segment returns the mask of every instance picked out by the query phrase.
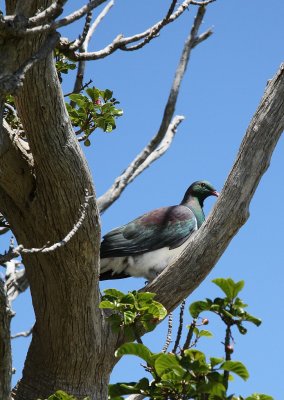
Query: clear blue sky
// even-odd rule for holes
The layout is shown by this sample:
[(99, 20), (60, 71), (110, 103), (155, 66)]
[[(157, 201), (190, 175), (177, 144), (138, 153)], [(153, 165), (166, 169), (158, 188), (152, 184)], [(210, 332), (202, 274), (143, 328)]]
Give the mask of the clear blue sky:
[[(188, 185), (198, 179), (208, 179), (220, 192), (232, 165), (245, 131), (263, 93), (267, 80), (273, 76), (283, 59), (284, 26), (283, 22), (284, 4), (281, 0), (218, 0), (209, 6), (201, 29), (214, 28), (214, 35), (193, 51), (186, 77), (183, 82), (175, 113), (186, 115), (169, 152), (129, 186), (122, 196), (102, 217), (102, 229), (104, 233), (154, 208), (179, 203)], [(284, 257), (283, 246), (284, 142), (282, 137), (276, 149), (269, 169), (261, 181), (250, 207), (250, 218), (234, 239), (210, 275), (190, 297), (190, 301), (220, 295), (210, 280), (217, 277), (231, 277), (235, 280), (245, 279), (246, 285), (242, 296), (249, 305), (249, 312), (264, 319), (260, 328), (251, 327), (245, 337), (235, 333), (235, 348), (234, 359), (244, 362), (249, 369), (250, 379), (245, 383), (236, 378), (230, 389), (237, 394), (248, 395), (254, 392), (268, 393), (278, 400), (283, 399), (283, 355), (282, 340), (283, 324)], [(160, 37), (138, 52), (118, 52), (105, 59), (90, 63), (87, 70), (86, 81), (91, 78), (97, 87), (111, 89), (124, 110), (124, 117), (117, 121), (117, 130), (110, 134), (98, 132), (91, 140), (93, 145), (85, 150), (94, 178), (97, 194), (101, 195), (156, 132), (158, 127), (176, 66), (196, 8), (192, 6), (179, 20), (164, 29)], [(99, 49), (110, 42), (119, 32), (129, 35), (142, 31), (163, 16), (170, 2), (162, 0), (135, 1), (131, 0), (118, 1), (98, 30), (90, 49)], [(13, 333), (30, 328), (33, 320), (29, 296), (25, 294), (18, 298), (13, 306), (17, 314), (13, 321)], [(124, 380), (129, 381), (141, 378), (144, 372), (139, 365), (139, 361), (129, 357), (120, 362), (114, 372), (112, 381)], [(222, 356), (222, 330), (212, 322), (207, 328), (215, 331), (214, 339), (204, 339), (202, 347), (212, 356)], [(20, 376), (29, 339), (18, 339), (13, 342), (14, 356), (13, 365), (16, 369), (15, 382)], [(144, 279), (130, 279), (103, 284), (101, 288), (116, 287), (124, 291), (132, 290), (144, 286)], [(160, 350), (163, 344), (165, 329), (164, 325), (144, 340), (154, 352)], [(64, 30), (64, 35), (75, 38), (78, 25)], [(206, 206), (207, 215), (214, 204), (215, 199), (208, 199)], [(69, 90), (73, 84), (66, 78), (65, 91)], [(8, 239), (2, 243), (3, 250), (8, 247)], [(76, 8), (84, 2), (76, 1)]]

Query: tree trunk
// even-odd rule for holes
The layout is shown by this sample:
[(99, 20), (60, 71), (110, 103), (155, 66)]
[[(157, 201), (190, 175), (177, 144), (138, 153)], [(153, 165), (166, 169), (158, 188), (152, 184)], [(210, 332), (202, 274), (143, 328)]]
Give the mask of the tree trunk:
[[(90, 202), (83, 225), (66, 246), (48, 254), (30, 254), (23, 257), (31, 292), (36, 319), (33, 336), (24, 367), (23, 376), (16, 389), (14, 397), (18, 400), (31, 400), (47, 397), (60, 388), (81, 398), (88, 395), (92, 399), (106, 399), (108, 380), (112, 365), (113, 353), (108, 356), (103, 318), (99, 310), (98, 270), (100, 239), (99, 217), (94, 197)], [(52, 55), (35, 64), (27, 73), (21, 90), (16, 93), (17, 109), (26, 133), (34, 165), (29, 165), (22, 157), (21, 161), (30, 172), (21, 178), (27, 181), (33, 176), (33, 184), (18, 186), (21, 202), (18, 201), (15, 191), (15, 182), (6, 183), (2, 175), (0, 207), (10, 224), (18, 242), (27, 248), (40, 247), (46, 244), (59, 242), (72, 228), (76, 222), (85, 197), (85, 189), (94, 196), (94, 189), (91, 176), (83, 154), (75, 136), (66, 110)], [(6, 70), (12, 72), (33, 55), (45, 41), (45, 34), (40, 37), (25, 37), (16, 41), (12, 39), (5, 47)], [(30, 15), (41, 6), (46, 7), (48, 2), (34, 0)], [(20, 156), (10, 151), (11, 164)], [(1, 135), (8, 135), (3, 130)]]

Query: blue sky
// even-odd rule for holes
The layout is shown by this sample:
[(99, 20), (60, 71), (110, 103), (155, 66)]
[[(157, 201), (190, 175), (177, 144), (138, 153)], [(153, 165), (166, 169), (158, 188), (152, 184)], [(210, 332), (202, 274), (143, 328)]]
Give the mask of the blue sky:
[[(132, 219), (151, 209), (180, 202), (187, 187), (196, 179), (208, 179), (220, 192), (235, 159), (242, 138), (260, 100), (267, 82), (275, 73), (283, 60), (284, 27), (283, 23), (284, 3), (278, 0), (218, 0), (209, 6), (202, 27), (202, 31), (213, 26), (214, 34), (192, 52), (187, 74), (183, 82), (175, 112), (186, 116), (169, 151), (130, 185), (119, 199), (102, 217), (102, 229), (103, 233)], [(235, 348), (234, 359), (244, 362), (250, 373), (250, 379), (245, 383), (236, 377), (230, 391), (244, 395), (259, 392), (270, 394), (277, 400), (283, 397), (282, 333), (284, 324), (282, 319), (284, 280), (283, 226), (284, 164), (284, 142), (282, 137), (276, 148), (269, 168), (260, 183), (250, 207), (250, 217), (246, 225), (241, 229), (209, 276), (190, 297), (190, 301), (221, 295), (219, 289), (210, 282), (215, 277), (230, 277), (236, 280), (244, 279), (246, 283), (242, 297), (249, 305), (249, 311), (263, 320), (261, 327), (248, 326), (249, 332), (244, 338), (235, 333)], [(183, 44), (191, 25), (196, 8), (192, 6), (179, 20), (165, 28), (160, 37), (138, 52), (118, 52), (105, 59), (89, 63), (85, 80), (92, 79), (97, 88), (113, 90), (125, 115), (117, 121), (117, 129), (111, 134), (99, 132), (91, 138), (92, 146), (84, 149), (94, 177), (97, 194), (101, 195), (157, 131)], [(158, 0), (117, 0), (115, 6), (100, 26), (89, 50), (101, 49), (119, 33), (130, 35), (144, 30), (165, 14), (170, 1)], [(13, 321), (13, 333), (30, 328), (34, 320), (28, 293), (19, 297), (13, 305), (17, 314)], [(113, 373), (112, 381), (140, 379), (144, 372), (136, 359), (128, 357), (120, 362)], [(214, 339), (204, 339), (201, 346), (212, 356), (222, 356), (222, 330), (212, 321), (208, 328), (215, 332)], [(13, 364), (16, 369), (15, 382), (20, 376), (29, 339), (18, 339), (13, 342), (14, 356)], [(101, 288), (114, 287), (126, 291), (144, 286), (143, 278), (104, 283)], [(164, 325), (144, 340), (153, 351), (159, 351), (163, 345), (165, 330)], [(81, 25), (77, 23), (72, 28), (64, 29), (63, 35), (75, 38)], [(210, 197), (206, 202), (206, 215), (210, 211), (216, 199)], [(63, 90), (68, 91), (72, 86), (71, 78), (66, 78)], [(84, 2), (69, 2), (68, 12)], [(3, 250), (8, 247), (8, 239), (1, 241)]]

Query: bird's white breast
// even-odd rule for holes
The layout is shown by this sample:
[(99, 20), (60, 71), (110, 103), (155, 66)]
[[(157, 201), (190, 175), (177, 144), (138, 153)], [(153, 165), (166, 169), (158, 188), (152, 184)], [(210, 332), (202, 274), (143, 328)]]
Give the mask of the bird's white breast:
[(158, 274), (176, 258), (178, 257), (186, 246), (188, 242), (188, 240), (183, 244), (176, 248), (171, 250), (167, 247), (145, 253), (139, 255), (119, 257), (107, 258), (101, 259), (101, 273), (111, 270), (113, 271), (113, 275), (123, 272), (135, 277), (143, 277), (150, 281), (156, 278)]

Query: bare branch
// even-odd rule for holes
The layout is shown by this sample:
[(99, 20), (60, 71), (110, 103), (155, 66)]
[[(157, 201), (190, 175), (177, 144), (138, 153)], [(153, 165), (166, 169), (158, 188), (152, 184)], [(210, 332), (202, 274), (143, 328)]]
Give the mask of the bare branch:
[(96, 8), (100, 5), (106, 1), (107, 0), (92, 0), (87, 4), (85, 5), (71, 14), (65, 17), (60, 20), (56, 21), (51, 24), (51, 29), (57, 29), (63, 26), (64, 26), (68, 25), (77, 20), (81, 18), (85, 15), (90, 11)]
[(98, 206), (100, 211), (103, 212), (118, 198), (129, 183), (154, 161), (162, 155), (168, 148), (175, 132), (177, 122), (180, 123), (182, 117), (177, 116), (170, 125), (175, 109), (177, 99), (181, 83), (187, 67), (192, 48), (194, 47), (198, 37), (197, 33), (205, 13), (205, 7), (200, 7), (198, 11), (189, 35), (185, 42), (181, 57), (178, 65), (163, 116), (159, 130), (157, 133), (143, 150), (136, 157), (121, 175), (115, 181), (105, 194), (98, 198)]
[(31, 335), (33, 331), (33, 327), (29, 329), (29, 330), (17, 333), (17, 334), (11, 336), (11, 339), (15, 339), (21, 337), (27, 337)]
[[(88, 46), (92, 36), (94, 34), (95, 30), (99, 24), (107, 14), (111, 8), (114, 4), (114, 0), (111, 0), (104, 8), (100, 14), (97, 17), (93, 23), (88, 31), (86, 36), (79, 51), (81, 52), (85, 52), (88, 50)], [(74, 93), (78, 93), (82, 90), (85, 71), (85, 69), (86, 61), (82, 60), (78, 63), (76, 78), (74, 85), (73, 91)], [(83, 136), (80, 140), (84, 140)], [(72, 106), (72, 101), (71, 104)]]
[[(193, 236), (188, 245), (178, 260), (168, 267), (152, 282), (147, 286), (146, 290), (157, 294), (157, 298), (169, 311), (173, 309), (197, 287), (212, 269), (225, 250), (232, 238), (249, 217), (249, 208), (250, 202), (261, 178), (269, 165), (272, 153), (284, 129), (284, 64), (282, 64), (276, 75), (267, 85), (264, 95), (243, 139), (236, 161), (228, 177), (222, 192), (212, 212), (207, 220)], [(173, 281), (179, 289), (175, 296), (167, 296)]]
[(28, 249), (23, 247), (23, 245), (19, 245), (15, 248), (11, 248), (6, 254), (0, 256), (0, 263), (2, 264), (15, 258), (22, 254), (43, 253), (53, 252), (59, 248), (65, 246), (77, 232), (82, 225), (86, 216), (86, 212), (89, 204), (89, 201), (92, 196), (89, 196), (87, 190), (84, 204), (82, 206), (81, 214), (78, 220), (71, 230), (61, 241), (54, 244), (48, 247), (49, 242), (44, 245), (43, 247), (39, 248), (32, 248)]
[(21, 264), (20, 262), (16, 260), (11, 260), (13, 261), (6, 262), (6, 271), (5, 280), (6, 278), (5, 286), (7, 293), (8, 298), (10, 303), (13, 301), (22, 293), (29, 287), (29, 284), (26, 276), (25, 269), (22, 269), (17, 271), (16, 268)]
[(10, 307), (6, 291), (4, 287), (4, 282), (0, 278), (0, 358), (1, 362), (0, 375), (0, 398), (3, 400), (10, 400), (12, 369), (11, 340), (10, 342), (10, 324), (12, 316), (14, 315)]
[(71, 43), (70, 46), (70, 50), (78, 50), (83, 44), (89, 31), (91, 23), (92, 17), (92, 10), (87, 13), (85, 22), (83, 30), (82, 35), (78, 36), (80, 37), (73, 42), (75, 43)]
[(28, 26), (31, 27), (36, 26), (40, 24), (48, 22), (49, 20), (53, 20), (59, 16), (63, 11), (63, 7), (67, 0), (58, 0), (54, 2), (51, 5), (43, 11), (39, 13), (33, 17), (29, 18)]
[(179, 346), (181, 338), (183, 326), (184, 310), (185, 305), (185, 301), (184, 299), (181, 303), (180, 308), (179, 321), (179, 325), (175, 342), (174, 347), (172, 351), (172, 353), (176, 353), (177, 350)]
[(11, 75), (5, 76), (0, 79), (0, 93), (9, 93), (9, 94), (13, 93), (22, 86), (24, 81), (25, 75), (30, 68), (36, 63), (41, 60), (45, 58), (49, 52), (53, 50), (57, 43), (59, 39), (59, 34), (55, 32), (49, 35), (39, 50), (34, 54), (26, 61), (22, 64), (20, 68)]
[(150, 42), (153, 38), (157, 37), (162, 28), (169, 23), (169, 20), (173, 12), (177, 2), (177, 0), (173, 0), (167, 13), (167, 14), (164, 19), (153, 27), (151, 31), (146, 37), (143, 41), (136, 45), (129, 48), (125, 47), (121, 49), (123, 50), (131, 50), (131, 51), (140, 49)]
[(171, 313), (169, 313), (168, 318), (168, 329), (166, 339), (165, 345), (163, 347), (162, 352), (166, 353), (172, 340), (172, 336), (173, 318), (173, 314)]
[(104, 8), (101, 12), (97, 17), (91, 26), (87, 34), (86, 39), (83, 45), (84, 47), (84, 51), (86, 51), (87, 53), (89, 43), (94, 33), (98, 26), (108, 13), (113, 6), (114, 4), (114, 0), (111, 0)]
[(176, 134), (178, 125), (184, 120), (184, 116), (175, 116), (170, 124), (164, 137), (159, 146), (152, 152), (150, 154), (146, 159), (135, 171), (131, 177), (128, 181), (127, 184), (131, 183), (135, 178), (139, 175), (155, 161), (163, 155), (169, 148), (170, 147), (175, 135)]
[(157, 33), (153, 35), (153, 32), (159, 32), (163, 27), (176, 20), (189, 6), (192, 2), (192, 0), (185, 0), (178, 8), (178, 9), (169, 16), (166, 16), (165, 18), (149, 28), (145, 31), (134, 35), (129, 37), (124, 37), (120, 34), (107, 46), (103, 49), (95, 52), (85, 53), (68, 52), (68, 48), (69, 44), (61, 42), (60, 48), (63, 53), (71, 59), (76, 61), (83, 60), (94, 60), (106, 57), (108, 56), (118, 49), (127, 50), (132, 50), (126, 47), (128, 44), (136, 42), (146, 38), (150, 37), (149, 41), (155, 37), (157, 37)]

